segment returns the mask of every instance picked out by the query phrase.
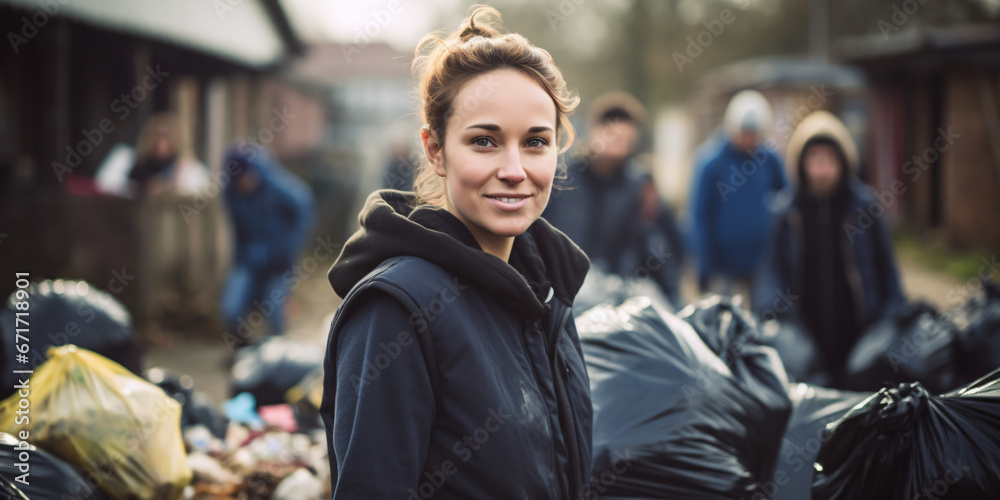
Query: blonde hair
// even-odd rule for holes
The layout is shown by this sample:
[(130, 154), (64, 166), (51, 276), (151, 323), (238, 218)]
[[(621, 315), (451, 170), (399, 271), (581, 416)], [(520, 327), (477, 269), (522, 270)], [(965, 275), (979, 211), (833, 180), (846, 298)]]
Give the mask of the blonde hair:
[[(515, 33), (501, 34), (492, 24), (502, 22), (500, 13), (490, 6), (473, 6), (470, 16), (462, 22), (457, 31), (443, 39), (438, 34), (430, 33), (418, 43), (411, 69), (419, 77), (420, 115), (425, 127), (440, 144), (444, 145), (447, 122), (455, 110), (452, 104), (463, 85), (478, 75), (500, 69), (518, 70), (537, 81), (555, 103), (557, 111), (556, 133), (562, 144), (559, 153), (567, 151), (575, 138), (575, 132), (568, 118), (579, 103), (579, 97), (575, 91), (569, 89), (560, 71), (547, 51), (535, 46), (523, 36)], [(413, 185), (417, 205), (428, 203), (440, 206), (444, 205), (445, 191), (444, 180), (435, 173), (426, 157), (416, 168)]]

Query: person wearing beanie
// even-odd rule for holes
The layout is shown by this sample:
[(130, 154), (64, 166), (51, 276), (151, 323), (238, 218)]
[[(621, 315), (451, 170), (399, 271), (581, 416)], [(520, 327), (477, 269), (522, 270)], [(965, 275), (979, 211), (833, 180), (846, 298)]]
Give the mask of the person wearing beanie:
[(697, 256), (697, 276), (700, 290), (730, 295), (736, 291), (749, 292), (754, 272), (761, 259), (768, 240), (770, 215), (769, 203), (786, 185), (785, 171), (777, 155), (762, 143), (771, 125), (771, 108), (764, 95), (748, 89), (735, 95), (726, 109), (723, 126), (725, 136), (722, 140), (711, 141), (696, 159), (690, 208), (692, 245)]
[(680, 306), (680, 278), (684, 247), (673, 212), (662, 200), (648, 172), (643, 171), (634, 156), (645, 118), (645, 110), (639, 101), (624, 92), (611, 92), (600, 96), (590, 105), (588, 123), (588, 142), (582, 154), (570, 161), (565, 179), (561, 179), (543, 216), (550, 223), (568, 236), (586, 252), (594, 268), (625, 278), (649, 278), (656, 283), (676, 308)]
[(856, 145), (846, 128), (833, 114), (819, 110), (805, 118), (792, 134), (785, 159), (797, 174), (798, 185), (778, 212), (769, 252), (761, 268), (753, 304), (758, 314), (802, 324), (816, 341), (825, 367), (829, 372), (834, 387), (842, 380), (848, 354), (864, 329), (893, 311), (904, 299), (886, 225), (881, 218), (872, 218), (872, 225), (859, 224), (859, 217), (868, 217), (866, 210), (875, 200), (872, 190), (858, 179), (859, 159)]
[(221, 307), (226, 333), (245, 339), (246, 335), (237, 333), (241, 321), (250, 324), (249, 315), (256, 312), (264, 316), (269, 327), (268, 333), (272, 335), (282, 334), (285, 326), (283, 308), (290, 295), (288, 273), (301, 249), (307, 240), (314, 223), (313, 198), (308, 186), (283, 168), (261, 147), (245, 142), (240, 142), (231, 146), (225, 154), (224, 171), (230, 175), (225, 188), (225, 204), (231, 221), (233, 238), (233, 255), (229, 273), (222, 292)]

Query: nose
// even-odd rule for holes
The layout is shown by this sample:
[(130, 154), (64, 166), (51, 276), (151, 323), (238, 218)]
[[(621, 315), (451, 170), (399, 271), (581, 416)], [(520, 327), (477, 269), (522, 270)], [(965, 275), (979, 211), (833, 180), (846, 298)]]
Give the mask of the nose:
[(497, 172), (498, 179), (512, 184), (516, 184), (522, 181), (526, 178), (526, 173), (523, 167), (520, 157), (520, 153), (517, 148), (508, 148), (508, 151), (504, 158), (504, 163)]

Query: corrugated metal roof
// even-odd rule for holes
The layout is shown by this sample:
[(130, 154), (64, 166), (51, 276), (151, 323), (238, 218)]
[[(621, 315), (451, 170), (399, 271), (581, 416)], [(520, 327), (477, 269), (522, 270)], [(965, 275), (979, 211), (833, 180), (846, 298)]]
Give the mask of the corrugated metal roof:
[[(169, 42), (249, 66), (260, 67), (272, 64), (284, 56), (288, 49), (277, 24), (260, 0), (54, 0), (43, 3), (59, 7), (54, 16), (63, 16), (105, 28)], [(41, 3), (36, 0), (0, 0), (0, 4), (7, 4), (25, 9), (30, 12), (41, 11)]]

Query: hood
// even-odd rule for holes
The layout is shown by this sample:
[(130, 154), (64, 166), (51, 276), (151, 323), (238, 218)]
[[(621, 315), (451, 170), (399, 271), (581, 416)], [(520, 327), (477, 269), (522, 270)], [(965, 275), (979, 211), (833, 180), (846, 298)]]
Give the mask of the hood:
[(264, 149), (251, 143), (243, 141), (238, 141), (229, 146), (225, 153), (223, 167), (226, 171), (231, 172), (231, 180), (226, 185), (227, 191), (234, 191), (236, 184), (235, 180), (247, 173), (257, 173), (264, 178), (276, 163)]
[(848, 130), (837, 117), (827, 111), (816, 111), (807, 116), (795, 129), (787, 145), (785, 161), (797, 175), (795, 181), (802, 186), (802, 166), (800, 160), (802, 154), (808, 144), (815, 141), (827, 141), (839, 148), (845, 165), (845, 185), (849, 183), (849, 179), (857, 177), (860, 163), (857, 146)]
[(541, 316), (548, 309), (544, 303), (550, 289), (555, 297), (571, 306), (589, 268), (589, 260), (575, 243), (540, 217), (522, 234), (515, 238), (509, 263), (483, 251), (463, 223), (443, 208), (424, 204), (412, 210), (415, 193), (381, 189), (369, 196), (359, 217), (361, 228), (349, 239), (329, 273), (329, 279), (336, 293), (343, 297), (364, 277), (386, 259), (399, 256), (414, 256), (429, 261), (466, 279), (504, 303), (531, 317)]

